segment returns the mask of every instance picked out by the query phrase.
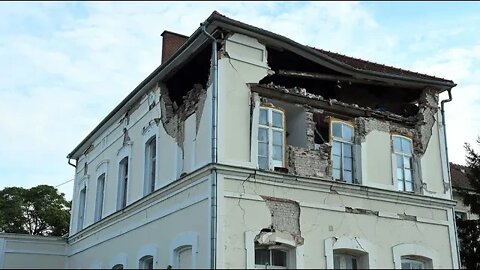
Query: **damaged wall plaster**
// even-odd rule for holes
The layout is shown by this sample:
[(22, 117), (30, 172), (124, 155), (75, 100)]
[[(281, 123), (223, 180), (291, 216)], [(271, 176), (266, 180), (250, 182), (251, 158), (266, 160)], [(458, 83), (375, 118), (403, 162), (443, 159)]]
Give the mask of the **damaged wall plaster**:
[(287, 164), (289, 173), (295, 174), (300, 176), (309, 177), (331, 177), (331, 167), (330, 154), (331, 148), (330, 144), (326, 143), (320, 145), (320, 149), (318, 150), (295, 147), (288, 144), (287, 151)]
[[(266, 196), (261, 196), (266, 203), (270, 211), (271, 215), (271, 229), (273, 229), (275, 233), (283, 233), (292, 237), (294, 242), (298, 245), (302, 245), (304, 241), (303, 237), (301, 236), (300, 223), (300, 206), (296, 201), (279, 198), (270, 197)], [(261, 239), (262, 232), (256, 238)]]
[(160, 85), (161, 96), (160, 99), (160, 106), (162, 115), (161, 120), (164, 128), (167, 134), (176, 140), (179, 147), (183, 150), (183, 144), (185, 136), (184, 132), (185, 126), (185, 120), (192, 114), (196, 112), (196, 132), (198, 132), (201, 118), (203, 113), (203, 109), (207, 95), (207, 91), (203, 88), (201, 84), (195, 84), (193, 88), (183, 97), (183, 104), (178, 107), (170, 99), (166, 85)]

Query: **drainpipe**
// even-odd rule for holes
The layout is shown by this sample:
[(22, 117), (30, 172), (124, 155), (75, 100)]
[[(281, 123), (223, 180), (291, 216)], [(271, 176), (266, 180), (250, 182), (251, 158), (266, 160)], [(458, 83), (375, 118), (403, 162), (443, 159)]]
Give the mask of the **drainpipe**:
[[(443, 129), (445, 144), (445, 152), (447, 171), (449, 179), (450, 186), (449, 190), (450, 192), (450, 196), (453, 200), (453, 194), (451, 180), (450, 166), (449, 163), (448, 152), (447, 139), (446, 130), (445, 117), (444, 104), (453, 100), (452, 99), (451, 89), (448, 89), (448, 99), (442, 100), (441, 103), (441, 109), (442, 121)], [(458, 239), (456, 223), (455, 219), (453, 223), (455, 234), (456, 248), (459, 267), (460, 269), (461, 267), (460, 252), (458, 245)], [(452, 209), (452, 213), (454, 218), (455, 218), (455, 212), (453, 208)]]
[(212, 162), (213, 166), (212, 172), (211, 195), (211, 240), (211, 260), (210, 264), (212, 269), (216, 269), (216, 255), (217, 233), (217, 171), (215, 167), (218, 160), (218, 143), (217, 139), (218, 133), (217, 127), (218, 123), (217, 108), (218, 110), (218, 67), (217, 46), (217, 42), (215, 38), (206, 31), (206, 26), (203, 22), (201, 25), (203, 32), (208, 38), (212, 40), (212, 135)]

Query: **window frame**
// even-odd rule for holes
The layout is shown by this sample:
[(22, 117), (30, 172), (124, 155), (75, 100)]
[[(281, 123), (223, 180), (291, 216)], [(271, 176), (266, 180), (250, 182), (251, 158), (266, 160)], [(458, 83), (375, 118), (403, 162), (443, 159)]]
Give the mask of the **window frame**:
[[(333, 251), (334, 269), (359, 269), (359, 267), (360, 259), (358, 255), (355, 255), (351, 253), (345, 252), (341, 250), (335, 250)], [(347, 268), (346, 266), (347, 262), (345, 261), (348, 259), (354, 259), (355, 261), (355, 268)], [(335, 268), (335, 263), (336, 257), (339, 257), (339, 268)], [(344, 266), (343, 268), (341, 267)]]
[[(294, 248), (289, 248), (284, 246), (274, 245), (265, 246), (255, 245), (255, 249), (254, 260), (255, 260), (257, 250), (268, 250), (270, 264), (267, 266), (263, 265), (259, 265), (254, 262), (254, 267), (257, 269), (291, 269), (292, 267), (291, 257), (291, 253)], [(272, 265), (273, 258), (273, 254), (272, 252), (273, 250), (282, 251), (285, 255), (285, 266), (282, 266)]]
[[(139, 259), (139, 269), (155, 269), (154, 266), (154, 256), (152, 255), (145, 255)], [(151, 268), (148, 267), (147, 263), (151, 264)]]
[[(404, 269), (406, 268), (403, 268), (403, 264), (406, 263), (412, 264), (412, 263), (421, 265), (421, 268), (419, 269), (426, 269), (427, 267), (427, 262), (423, 259), (417, 256), (413, 256), (408, 255), (404, 256), (401, 256), (401, 261), (402, 269)], [(412, 268), (407, 268), (410, 269)], [(413, 268), (416, 269), (418, 268)]]
[(86, 205), (87, 199), (86, 201), (87, 191), (87, 187), (85, 183), (81, 188), (79, 192), (79, 204), (78, 208), (77, 225), (77, 232), (82, 230), (85, 223), (86, 211)]
[[(156, 134), (150, 136), (145, 143), (145, 157), (144, 180), (144, 196), (154, 192), (156, 188), (156, 181), (158, 173), (158, 142)], [(152, 147), (156, 156), (152, 157)], [(154, 147), (151, 146), (154, 141)]]
[[(332, 151), (331, 149), (330, 157), (332, 164), (332, 177), (335, 181), (339, 181), (352, 184), (357, 184), (355, 177), (355, 160), (356, 162), (355, 153), (355, 126), (353, 122), (339, 119), (331, 117), (329, 123), (330, 128), (329, 133), (329, 141), (332, 146)], [(344, 157), (344, 145), (350, 145), (351, 149), (351, 181), (344, 179), (344, 159), (349, 157)], [(333, 135), (333, 126), (338, 123), (341, 124), (342, 130), (342, 136), (343, 136), (343, 125), (348, 126), (352, 129), (352, 133), (351, 142), (343, 138), (343, 137), (338, 137)], [(334, 157), (333, 146), (335, 142), (340, 143), (340, 168), (339, 166), (340, 174), (340, 178), (335, 178), (333, 173), (334, 167)]]
[[(257, 138), (256, 137), (257, 145), (257, 165), (259, 169), (270, 170), (274, 170), (275, 167), (286, 167), (286, 115), (284, 109), (271, 104), (261, 103), (259, 109), (258, 121)], [(258, 136), (260, 129), (267, 129), (267, 141), (262, 143), (267, 143), (267, 156), (261, 156), (267, 159), (267, 168), (262, 168), (260, 165), (260, 155), (259, 146), (260, 142)], [(273, 147), (274, 149), (273, 135), (274, 131), (282, 133), (282, 146), (281, 144), (282, 149), (281, 153), (282, 153), (281, 161), (279, 160), (275, 160), (273, 156)], [(273, 126), (273, 112), (279, 113), (282, 118), (282, 127), (277, 127)], [(267, 110), (267, 124), (262, 124), (260, 119), (262, 110)]]
[[(394, 182), (395, 190), (403, 192), (415, 193), (417, 187), (415, 182), (414, 175), (414, 169), (413, 146), (413, 140), (412, 138), (397, 134), (391, 134), (392, 163), (393, 163), (392, 169), (394, 178)], [(402, 158), (402, 179), (403, 180), (399, 180), (398, 169), (399, 169), (397, 161), (398, 157)], [(410, 147), (410, 153), (403, 152), (403, 140), (409, 141)], [(399, 138), (402, 149), (400, 152), (395, 148), (395, 138)], [(405, 175), (405, 170), (407, 169), (410, 171), (410, 181), (407, 181)], [(405, 167), (405, 158), (409, 158), (409, 168)], [(411, 191), (407, 190), (406, 182), (411, 182)], [(399, 188), (399, 182), (402, 181), (402, 189)]]
[[(405, 244), (400, 244), (392, 247), (393, 259), (395, 269), (402, 269), (401, 263), (403, 257), (408, 257), (417, 258), (425, 262), (425, 269), (436, 269), (441, 267), (438, 265), (439, 257), (437, 252), (425, 246), (413, 243), (407, 243)], [(454, 262), (453, 268), (458, 268), (458, 264), (457, 267)]]
[[(97, 165), (96, 170), (96, 186), (95, 205), (94, 218), (94, 222), (96, 222), (102, 219), (104, 215), (105, 205), (106, 187), (108, 175), (108, 168), (109, 160), (103, 160)], [(102, 196), (102, 200), (100, 204), (99, 200), (99, 195), (100, 197), (99, 190), (99, 179), (102, 175), (104, 176), (103, 185)]]
[(176, 269), (177, 261), (178, 251), (188, 246), (191, 246), (192, 252), (191, 264), (193, 269), (197, 268), (198, 241), (198, 233), (189, 231), (191, 232), (185, 232), (178, 235), (170, 241), (169, 250), (169, 265)]
[(128, 156), (122, 158), (119, 163), (118, 188), (117, 206), (117, 210), (119, 210), (123, 209), (127, 206), (128, 196), (128, 189), (130, 168), (130, 161)]

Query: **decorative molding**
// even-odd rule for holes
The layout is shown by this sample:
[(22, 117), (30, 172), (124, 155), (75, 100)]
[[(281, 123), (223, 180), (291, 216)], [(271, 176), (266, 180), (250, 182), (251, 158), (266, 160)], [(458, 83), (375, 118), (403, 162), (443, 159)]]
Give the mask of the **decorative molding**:
[(169, 254), (169, 263), (172, 267), (177, 268), (179, 267), (174, 263), (177, 255), (177, 251), (182, 247), (191, 246), (192, 250), (191, 266), (194, 270), (197, 266), (198, 243), (198, 233), (194, 232), (186, 232), (176, 236), (170, 243)]
[(400, 244), (392, 247), (393, 258), (394, 268), (397, 269), (402, 269), (401, 262), (401, 257), (410, 255), (424, 258), (426, 263), (427, 263), (426, 268), (435, 269), (439, 269), (438, 260), (439, 262), (438, 256), (436, 252), (422, 245), (414, 243), (407, 243), (403, 244)]
[(376, 269), (376, 251), (375, 246), (365, 239), (362, 239), (358, 237), (341, 236), (339, 237), (330, 237), (324, 240), (325, 246), (326, 268), (329, 269), (334, 269), (334, 263), (333, 254), (335, 250), (350, 250), (358, 252), (362, 254), (367, 255), (368, 259), (365, 261), (369, 264), (360, 266), (360, 268)]

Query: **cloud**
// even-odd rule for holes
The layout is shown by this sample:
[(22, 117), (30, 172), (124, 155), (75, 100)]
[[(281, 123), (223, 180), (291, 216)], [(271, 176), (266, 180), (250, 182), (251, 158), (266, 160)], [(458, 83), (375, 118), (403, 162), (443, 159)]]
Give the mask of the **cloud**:
[[(399, 48), (408, 37), (385, 28), (378, 17), (360, 2), (331, 3), (325, 2), (135, 2), (108, 2), (22, 3), (12, 2), (1, 6), (0, 14), (0, 55), (0, 85), (0, 124), (2, 131), (0, 135), (0, 169), (2, 176), (0, 187), (16, 185), (33, 186), (42, 183), (55, 185), (72, 178), (74, 174), (73, 168), (67, 165), (66, 155), (131, 91), (160, 64), (161, 52), (161, 32), (168, 30), (189, 35), (215, 10), (234, 19), (283, 35), (304, 44), (389, 64), (416, 68), (423, 71), (449, 77), (454, 72), (456, 78), (463, 80), (475, 75), (473, 66), (479, 63), (468, 58), (468, 51), (476, 48), (451, 50), (447, 55), (436, 53), (422, 55), (425, 61), (411, 64), (412, 57), (408, 48)], [(463, 97), (459, 94), (447, 108), (448, 117), (452, 106), (472, 106), (473, 98)], [(476, 80), (455, 90), (466, 92), (475, 97)], [(442, 38), (440, 34), (424, 35), (420, 41), (434, 41)], [(449, 130), (449, 139), (461, 141), (466, 137)], [(60, 187), (70, 198), (73, 187), (71, 182)], [(479, 120), (472, 117), (473, 124), (468, 128), (478, 128)], [(418, 50), (422, 45), (418, 43), (414, 47)]]

